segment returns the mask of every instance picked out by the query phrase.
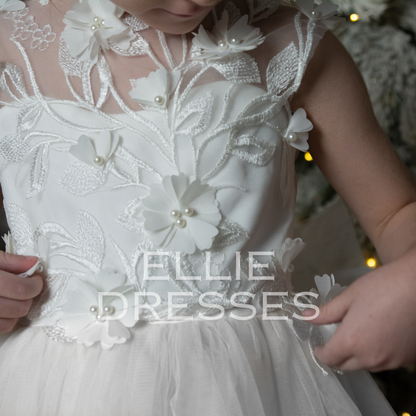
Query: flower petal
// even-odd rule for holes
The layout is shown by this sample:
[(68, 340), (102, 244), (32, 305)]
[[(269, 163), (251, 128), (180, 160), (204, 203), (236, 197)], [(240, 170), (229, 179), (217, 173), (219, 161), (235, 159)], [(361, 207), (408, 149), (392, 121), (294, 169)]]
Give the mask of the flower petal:
[[(185, 207), (190, 205), (194, 201), (198, 198), (204, 195), (205, 201), (212, 203), (213, 199), (214, 199), (213, 192), (208, 192), (212, 189), (206, 184), (201, 184), (200, 180), (196, 180), (191, 183), (182, 196), (180, 200), (181, 205)], [(212, 194), (212, 200), (208, 201), (209, 198), (211, 198), (210, 193)]]
[(311, 131), (313, 129), (313, 125), (310, 120), (307, 119), (306, 111), (302, 108), (298, 108), (291, 118), (287, 129), (288, 132), (296, 132), (294, 133)]
[(169, 251), (181, 251), (192, 255), (195, 251), (195, 245), (194, 240), (187, 227), (183, 229), (178, 229), (178, 227), (174, 227), (176, 228), (176, 232), (174, 236), (170, 242), (166, 247)]
[(218, 233), (218, 229), (212, 225), (206, 222), (191, 217), (187, 221), (189, 231), (194, 239), (195, 243), (200, 250), (209, 249), (212, 245), (213, 239)]
[(278, 253), (277, 257), (280, 261), (283, 271), (286, 272), (292, 262), (304, 248), (306, 246), (300, 238), (293, 239), (287, 238)]
[(310, 14), (314, 7), (314, 0), (296, 0), (296, 4), (298, 7), (304, 14), (309, 15), (311, 15)]
[(86, 163), (95, 167), (94, 160), (96, 156), (96, 152), (93, 144), (90, 138), (82, 134), (78, 140), (77, 144), (70, 147), (69, 152), (78, 159), (85, 163)]
[(144, 224), (146, 231), (155, 231), (163, 229), (170, 226), (174, 223), (174, 219), (170, 216), (168, 212), (164, 213), (144, 210), (143, 215), (146, 220)]

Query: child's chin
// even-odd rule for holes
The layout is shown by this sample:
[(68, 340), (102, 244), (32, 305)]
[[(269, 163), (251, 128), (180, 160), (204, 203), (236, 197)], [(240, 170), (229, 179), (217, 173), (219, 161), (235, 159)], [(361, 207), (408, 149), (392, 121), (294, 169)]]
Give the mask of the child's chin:
[(198, 28), (199, 25), (205, 21), (203, 20), (207, 17), (205, 13), (204, 15), (200, 16), (196, 16), (192, 18), (182, 18), (179, 16), (172, 15), (168, 16), (160, 16), (160, 19), (152, 19), (148, 21), (142, 18), (143, 21), (153, 28), (161, 31), (168, 34), (177, 35), (185, 34), (193, 31)]

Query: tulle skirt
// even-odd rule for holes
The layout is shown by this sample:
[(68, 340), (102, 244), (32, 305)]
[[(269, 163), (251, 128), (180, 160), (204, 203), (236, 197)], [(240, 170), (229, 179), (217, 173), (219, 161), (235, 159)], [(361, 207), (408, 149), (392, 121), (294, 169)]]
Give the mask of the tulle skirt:
[(99, 344), (88, 347), (74, 343), (62, 343), (50, 340), (39, 327), (21, 328), (11, 335), (0, 349), (0, 415), (7, 416), (227, 416), (317, 416), (394, 415), (366, 372), (352, 373), (356, 386), (351, 386), (347, 376), (338, 376), (329, 370), (326, 376), (313, 360), (307, 343), (300, 343), (286, 321), (264, 320), (258, 316), (247, 321), (224, 319), (213, 321), (200, 321), (152, 323), (140, 322), (132, 329), (132, 338), (122, 345), (115, 345), (111, 350), (103, 350)]

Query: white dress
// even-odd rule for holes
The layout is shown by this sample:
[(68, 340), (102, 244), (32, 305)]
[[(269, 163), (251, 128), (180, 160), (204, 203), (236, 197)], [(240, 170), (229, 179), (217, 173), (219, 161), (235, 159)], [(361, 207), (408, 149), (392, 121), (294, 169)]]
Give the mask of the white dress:
[[(250, 0), (241, 10), (230, 1), (221, 4), (212, 18), (216, 25), (210, 36), (201, 28), (196, 37), (165, 35), (117, 9), (98, 12), (99, 2), (84, 2), (67, 15), (66, 29), (58, 10), (30, 1), (24, 9), (0, 14), (1, 101), (0, 126), (1, 185), (11, 237), (8, 249), (18, 254), (37, 254), (41, 259), (37, 270), (44, 276), (45, 288), (20, 326), (0, 347), (0, 414), (7, 416), (51, 415), (230, 416), (313, 415), (390, 415), (395, 414), (365, 371), (341, 376), (313, 359), (312, 346), (324, 342), (320, 330), (293, 316), (299, 311), (290, 282), (291, 262), (304, 246), (300, 239), (292, 239), (295, 196), (294, 161), (299, 150), (307, 150), (307, 133), (312, 127), (303, 110), (291, 113), (289, 101), (298, 88), (314, 49), (327, 29), (323, 21), (310, 19), (294, 8), (280, 7), (277, 1)], [(106, 51), (95, 46), (104, 26), (113, 31)], [(113, 292), (104, 297), (100, 306), (98, 292)], [(275, 296), (266, 296), (267, 292), (280, 292)], [(79, 23), (85, 17), (87, 29)]]

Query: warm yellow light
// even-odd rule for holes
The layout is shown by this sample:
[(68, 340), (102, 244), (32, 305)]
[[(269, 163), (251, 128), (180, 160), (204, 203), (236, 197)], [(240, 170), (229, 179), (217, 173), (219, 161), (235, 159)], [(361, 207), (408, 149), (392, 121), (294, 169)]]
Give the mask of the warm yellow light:
[(314, 160), (313, 159), (311, 154), (309, 153), (311, 152), (306, 152), (304, 156), (305, 158), (305, 160), (310, 161)]
[(350, 16), (350, 20), (353, 22), (355, 22), (359, 20), (359, 15), (354, 13), (355, 14), (351, 14)]
[(377, 264), (376, 260), (373, 258), (369, 258), (367, 261), (368, 268), (369, 267), (374, 268)]
[(411, 416), (409, 413), (405, 412), (401, 414), (403, 415), (401, 416)]

